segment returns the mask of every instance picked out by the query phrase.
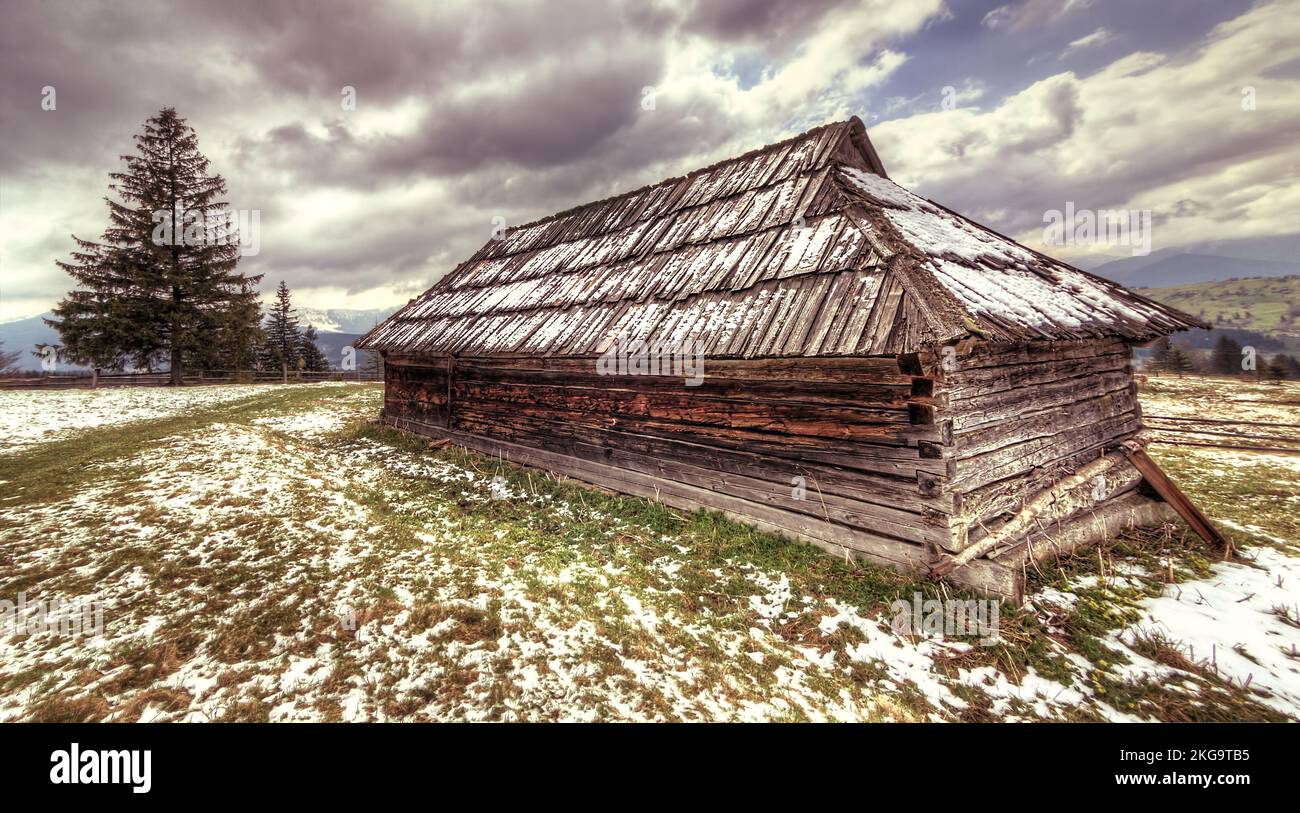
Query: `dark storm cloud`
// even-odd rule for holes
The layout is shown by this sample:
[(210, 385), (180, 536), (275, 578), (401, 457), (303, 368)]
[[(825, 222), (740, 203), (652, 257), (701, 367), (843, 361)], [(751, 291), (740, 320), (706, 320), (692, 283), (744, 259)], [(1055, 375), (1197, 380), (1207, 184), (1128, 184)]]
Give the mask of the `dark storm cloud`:
[[(323, 118), (338, 113), (342, 87), (354, 87), (360, 104), (391, 103), (407, 98), (431, 99), (461, 119), (442, 124), (432, 119), (419, 135), (459, 139), (441, 149), (453, 162), (465, 141), (487, 144), (490, 157), (524, 156), (541, 143), (540, 161), (563, 142), (580, 151), (584, 128), (606, 136), (616, 114), (582, 111), (578, 107), (635, 106), (636, 91), (657, 79), (661, 58), (654, 43), (672, 17), (650, 5), (574, 2), (563, 4), (564, 13), (484, 3), (451, 8), (435, 6), (425, 15), (397, 6), (340, 2), (221, 2), (181, 6), (156, 2), (58, 4), (16, 1), (6, 4), (0, 35), (0, 118), (0, 167), (10, 174), (49, 160), (103, 159), (103, 151), (163, 105), (173, 105), (196, 124), (207, 115), (258, 107), (272, 116), (278, 100), (286, 110), (310, 102)], [(547, 97), (572, 124), (539, 130), (539, 139), (526, 141), (514, 133), (520, 126), (503, 118), (508, 107)], [(41, 87), (54, 86), (59, 103), (56, 114), (40, 116)], [(481, 100), (456, 98), (457, 90), (471, 84), (485, 88)], [(496, 75), (507, 85), (522, 73), (527, 85), (503, 91), (491, 83)], [(473, 129), (479, 111), (487, 114), (482, 134)], [(582, 49), (590, 43), (608, 43), (601, 53)]]
[[(893, 97), (915, 98), (919, 109), (936, 110), (942, 87), (973, 77), (990, 105), (1073, 65), (1054, 60), (1062, 44), (1131, 16), (1137, 26), (1122, 39), (1166, 43), (1176, 36), (1168, 14), (1132, 10), (1119, 0), (1096, 0), (1062, 15), (1060, 4), (1044, 3), (1032, 26), (981, 26), (994, 0), (928, 8), (867, 0), (712, 0), (416, 3), (271, 0), (80, 2), (5, 1), (0, 29), (0, 179), (4, 181), (5, 263), (25, 275), (21, 286), (4, 279), (5, 297), (20, 293), (43, 309), (68, 286), (53, 264), (71, 248), (68, 231), (93, 238), (106, 222), (100, 196), (146, 117), (172, 104), (199, 132), (201, 147), (229, 183), (231, 205), (262, 211), (262, 252), (243, 261), (248, 272), (265, 274), (267, 289), (284, 277), (293, 288), (414, 293), (485, 242), (495, 215), (512, 225), (650, 183), (850, 112), (868, 113)], [(958, 129), (934, 148), (946, 161), (921, 179), (922, 191), (961, 210), (995, 213), (997, 227), (1014, 231), (1069, 196), (1098, 206), (1119, 203), (1154, 186), (1221, 170), (1250, 155), (1271, 156), (1288, 133), (1285, 127), (1242, 129), (1228, 137), (1191, 139), (1112, 172), (1104, 163), (1064, 190), (1046, 156), (1077, 140), (1095, 113), (1069, 83), (1045, 91), (1031, 119), (1019, 127)], [(837, 102), (854, 69), (869, 67), (886, 47), (907, 55), (877, 89), (869, 82)], [(1172, 198), (1170, 217), (1220, 217), (1212, 196), (1193, 190)], [(1186, 14), (1191, 40), (1228, 13), (1195, 2)], [(919, 157), (885, 135), (885, 165), (904, 172)], [(42, 86), (58, 90), (58, 111), (40, 110)], [(339, 104), (345, 85), (356, 90), (356, 112)], [(977, 156), (986, 171), (964, 174), (966, 156)], [(655, 105), (641, 105), (645, 87), (655, 87)], [(1103, 18), (1109, 4), (1121, 20)]]
[[(434, 257), (454, 265), (447, 253), (472, 251), (488, 232), (481, 206), (518, 220), (540, 214), (540, 206), (571, 205), (593, 184), (609, 178), (598, 171), (597, 158), (615, 151), (628, 172), (682, 143), (677, 133), (648, 143), (637, 137), (613, 144), (636, 121), (643, 87), (657, 83), (664, 69), (664, 37), (677, 22), (677, 11), (651, 3), (570, 2), (548, 7), (489, 2), (422, 6), (341, 2), (103, 3), (60, 3), (6, 2), (0, 41), (0, 172), (9, 184), (28, 183), (76, 170), (99, 180), (84, 189), (77, 209), (105, 194), (108, 173), (117, 170), (144, 118), (171, 104), (199, 131), (201, 147), (229, 182), (231, 205), (262, 211), (263, 252), (244, 261), (249, 273), (292, 275), (295, 288), (337, 284), (352, 291), (390, 282), (394, 274), (417, 273), (427, 282)], [(374, 193), (430, 178), (444, 178), (447, 194), (436, 200), (440, 211), (387, 212), (383, 203), (341, 242), (302, 227), (290, 235), (284, 228), (304, 196), (325, 192)], [(71, 248), (67, 225), (50, 222), (23, 250), (40, 275), (31, 279), (23, 295), (44, 285), (60, 290), (66, 283), (52, 265)], [(413, 103), (417, 120), (400, 134), (363, 133), (339, 103), (344, 86), (355, 89), (358, 111)], [(42, 87), (55, 87), (57, 110), (40, 110)], [(74, 230), (93, 238), (103, 226), (102, 214)], [(548, 187), (532, 177), (502, 192), (524, 170), (552, 180)], [(629, 146), (644, 143), (647, 155), (640, 159)], [(327, 231), (340, 232), (326, 210)], [(6, 280), (6, 297), (19, 290)]]
[[(131, 147), (120, 138), (126, 121), (140, 121), (163, 105), (157, 99), (180, 100), (202, 99), (215, 106), (231, 102), (231, 89), (216, 78), (189, 69), (168, 49), (141, 47), (142, 19), (156, 19), (169, 29), (168, 17), (156, 6), (113, 6), (95, 3), (61, 6), (47, 2), (5, 2), (0, 35), (0, 168), (6, 175), (38, 170), (41, 164), (52, 162), (102, 162)], [(41, 109), (43, 87), (55, 88), (56, 110)]]
[(266, 2), (262, 0), (249, 0), (235, 4), (215, 3), (206, 8), (207, 19), (240, 60), (249, 65), (271, 92), (337, 100), (344, 85), (363, 89), (371, 101), (389, 102), (413, 91), (412, 79), (424, 87), (433, 85), (454, 69), (462, 36), (455, 25), (439, 25), (436, 21), (418, 22), (396, 8), (380, 4), (331, 1)]
[(600, 53), (592, 59), (552, 63), (530, 73), (522, 84), (486, 88), (479, 95), (436, 104), (420, 125), (420, 137), (380, 149), (375, 156), (374, 169), (386, 173), (428, 172), (444, 174), (475, 169), (485, 163), (501, 161), (529, 169), (567, 163), (589, 154), (636, 119), (641, 109), (642, 88), (653, 86), (661, 73), (662, 53), (623, 54), (617, 62)]
[(742, 41), (761, 42), (770, 47), (796, 44), (798, 35), (805, 32), (831, 10), (849, 5), (848, 0), (805, 0), (801, 2), (786, 2), (782, 0), (698, 0), (686, 18), (685, 29), (712, 38), (729, 42)]

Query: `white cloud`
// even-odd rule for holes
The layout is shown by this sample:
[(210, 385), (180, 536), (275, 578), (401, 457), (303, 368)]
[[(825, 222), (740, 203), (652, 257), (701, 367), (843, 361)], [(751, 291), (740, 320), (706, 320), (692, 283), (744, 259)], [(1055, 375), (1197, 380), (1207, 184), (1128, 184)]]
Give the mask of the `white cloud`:
[[(872, 137), (892, 176), (937, 200), (1014, 234), (1031, 246), (1041, 246), (1043, 212), (1073, 200), (1078, 208), (1149, 208), (1155, 214), (1155, 249), (1211, 239), (1293, 233), (1300, 229), (1295, 215), (1300, 186), (1293, 134), (1300, 131), (1300, 78), (1281, 68), (1300, 58), (1300, 37), (1296, 37), (1293, 3), (1279, 2), (1258, 6), (1215, 28), (1194, 52), (1172, 56), (1143, 52), (1133, 53), (1086, 77), (1068, 71), (1043, 79), (986, 111), (959, 109), (887, 122), (872, 129)], [(1243, 110), (1241, 88), (1254, 87), (1257, 109)]]
[(1100, 27), (1091, 33), (1071, 41), (1061, 53), (1060, 58), (1064, 59), (1067, 56), (1084, 49), (1100, 46), (1113, 40), (1115, 35), (1104, 27)]
[(1071, 12), (1091, 6), (1093, 0), (1021, 0), (997, 7), (985, 14), (981, 21), (982, 26), (991, 29), (1004, 29), (1010, 31), (1020, 31), (1052, 24)]

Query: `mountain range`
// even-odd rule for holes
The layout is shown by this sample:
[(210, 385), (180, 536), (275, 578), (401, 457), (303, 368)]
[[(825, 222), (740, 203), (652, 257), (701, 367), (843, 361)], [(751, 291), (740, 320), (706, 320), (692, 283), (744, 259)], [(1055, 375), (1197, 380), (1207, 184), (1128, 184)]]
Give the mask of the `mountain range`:
[(1273, 278), (1300, 275), (1300, 263), (1211, 255), (1167, 249), (1145, 256), (1116, 259), (1094, 267), (1091, 272), (1132, 288), (1159, 288), (1246, 278)]
[(315, 327), (318, 332), (341, 333), (361, 335), (367, 332), (381, 321), (396, 311), (397, 307), (353, 310), (345, 309), (318, 309), (301, 307), (295, 309), (300, 323), (304, 326), (309, 324)]

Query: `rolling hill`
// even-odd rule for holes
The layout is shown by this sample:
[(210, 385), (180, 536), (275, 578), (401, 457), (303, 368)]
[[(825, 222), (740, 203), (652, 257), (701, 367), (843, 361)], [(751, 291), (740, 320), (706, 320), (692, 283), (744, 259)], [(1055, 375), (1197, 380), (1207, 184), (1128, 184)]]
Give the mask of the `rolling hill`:
[(1283, 277), (1227, 280), (1148, 289), (1141, 292), (1156, 300), (1205, 319), (1220, 328), (1253, 332), (1277, 339), (1290, 349), (1300, 348), (1300, 275)]

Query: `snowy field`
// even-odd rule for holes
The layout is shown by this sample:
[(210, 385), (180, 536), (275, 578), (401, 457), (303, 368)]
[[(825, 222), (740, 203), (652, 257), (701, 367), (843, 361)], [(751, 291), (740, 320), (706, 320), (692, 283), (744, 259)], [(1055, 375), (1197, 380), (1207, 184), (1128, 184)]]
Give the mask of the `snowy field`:
[[(792, 720), (1283, 719), (1300, 717), (1300, 535), (1295, 530), (1300, 474), (1289, 458), (1209, 450), (1156, 452), (1178, 480), (1244, 546), (1242, 559), (1224, 563), (1173, 527), (1041, 574), (1023, 612), (1004, 608), (999, 646), (893, 632), (889, 603), (929, 587), (892, 572), (842, 562), (721, 520), (603, 494), (366, 425), (382, 402), (378, 386), (346, 384), (4, 393), (5, 454), (0, 457), (0, 601), (96, 596), (103, 602), (103, 633), (91, 637), (5, 631), (0, 640), (0, 720)], [(1300, 423), (1300, 388), (1260, 394), (1259, 406)], [(1146, 409), (1168, 415), (1182, 403), (1178, 392), (1156, 386)], [(1199, 389), (1197, 415), (1209, 410)]]
[(175, 415), (188, 410), (254, 395), (276, 385), (250, 385), (246, 386), (208, 386), (177, 390), (157, 387), (104, 388), (93, 393), (82, 389), (53, 390), (36, 393), (29, 390), (0, 391), (0, 454), (8, 454), (29, 444), (51, 441), (83, 430), (117, 422), (140, 421)]

